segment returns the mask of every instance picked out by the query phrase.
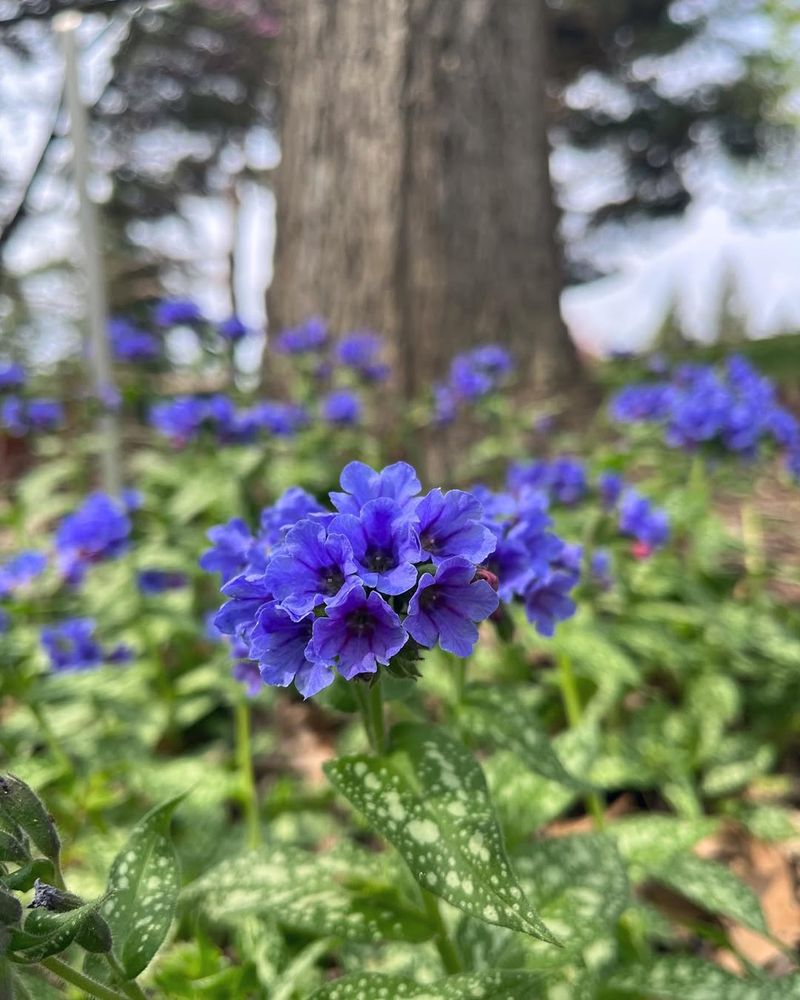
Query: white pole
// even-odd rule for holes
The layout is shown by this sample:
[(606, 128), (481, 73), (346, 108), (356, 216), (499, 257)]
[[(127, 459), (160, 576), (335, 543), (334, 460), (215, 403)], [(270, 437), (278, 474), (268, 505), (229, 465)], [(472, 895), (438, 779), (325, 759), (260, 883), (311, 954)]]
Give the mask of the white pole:
[(65, 95), (70, 121), (70, 136), (73, 149), (73, 173), (79, 199), (79, 217), (85, 279), (87, 307), (85, 345), (91, 372), (93, 394), (103, 409), (97, 423), (100, 452), (102, 486), (107, 493), (119, 497), (122, 487), (120, 456), (120, 434), (117, 416), (107, 405), (108, 398), (115, 393), (107, 328), (107, 307), (102, 255), (96, 207), (89, 195), (88, 187), (90, 170), (88, 133), (86, 111), (80, 95), (78, 53), (75, 33), (82, 20), (81, 14), (74, 10), (61, 12), (53, 20), (53, 26), (60, 36), (65, 63)]

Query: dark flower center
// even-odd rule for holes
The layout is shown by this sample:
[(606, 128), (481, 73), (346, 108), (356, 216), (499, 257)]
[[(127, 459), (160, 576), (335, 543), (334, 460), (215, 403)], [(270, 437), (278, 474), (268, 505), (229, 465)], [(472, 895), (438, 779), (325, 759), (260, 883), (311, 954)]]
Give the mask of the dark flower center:
[(332, 596), (338, 593), (344, 582), (344, 575), (338, 567), (328, 567), (323, 572), (321, 579), (321, 585), (322, 589), (327, 595)]
[(421, 535), (420, 539), (423, 549), (432, 553), (436, 553), (439, 549), (439, 543), (432, 533), (426, 532)]
[(349, 631), (359, 637), (370, 635), (374, 632), (375, 624), (374, 620), (367, 610), (362, 609), (355, 612), (348, 616), (347, 622)]
[(442, 595), (438, 588), (434, 586), (430, 586), (420, 593), (419, 602), (423, 609), (429, 610), (435, 607), (439, 602), (442, 596)]
[(373, 550), (368, 552), (365, 561), (368, 568), (373, 572), (382, 573), (397, 567), (397, 561), (393, 553), (380, 550)]

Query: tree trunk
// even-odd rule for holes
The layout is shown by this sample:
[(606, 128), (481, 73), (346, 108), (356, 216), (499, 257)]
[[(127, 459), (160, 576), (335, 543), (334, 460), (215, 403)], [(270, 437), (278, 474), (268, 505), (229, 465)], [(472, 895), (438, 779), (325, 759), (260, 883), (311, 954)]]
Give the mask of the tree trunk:
[(271, 330), (290, 325), (315, 312), (326, 317), (336, 331), (368, 327), (384, 332), (394, 347), (403, 392), (410, 396), (443, 375), (454, 353), (479, 343), (498, 342), (511, 348), (522, 371), (539, 384), (562, 385), (577, 374), (576, 354), (559, 315), (560, 270), (549, 174), (545, 111), (545, 0), (293, 0), (287, 5), (282, 60), (282, 159), (276, 176), (277, 238), (274, 277), (268, 297)]

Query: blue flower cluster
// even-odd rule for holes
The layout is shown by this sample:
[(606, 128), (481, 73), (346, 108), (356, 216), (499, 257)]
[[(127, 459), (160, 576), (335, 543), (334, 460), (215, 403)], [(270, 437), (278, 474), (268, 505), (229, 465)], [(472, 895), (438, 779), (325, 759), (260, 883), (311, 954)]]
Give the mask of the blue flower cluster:
[(114, 357), (120, 361), (135, 362), (153, 361), (161, 355), (161, 344), (158, 338), (122, 317), (113, 317), (108, 324), (108, 333)]
[(16, 363), (0, 364), (0, 392), (17, 390), (23, 387), (26, 382), (26, 374), (24, 368), (20, 365)]
[(477, 624), (498, 609), (499, 597), (478, 569), (496, 547), (496, 534), (486, 525), (480, 501), (470, 492), (433, 490), (421, 497), (421, 483), (412, 467), (400, 461), (377, 472), (361, 462), (351, 462), (341, 473), (341, 492), (331, 493), (332, 512), (302, 490), (292, 489), (263, 512), (259, 533), (253, 537), (240, 519), (211, 530), (212, 549), (203, 555), (200, 565), (223, 576), (222, 592), (228, 599), (213, 620), (222, 633), (243, 640), (265, 683), (284, 687), (292, 683), (307, 698), (332, 683), (334, 666), (345, 679), (374, 674), (381, 665), (413, 676), (420, 649), (436, 645), (459, 656), (469, 656), (478, 638)]
[(774, 384), (741, 356), (731, 356), (720, 367), (698, 364), (682, 364), (675, 369), (669, 381), (632, 385), (622, 389), (610, 402), (610, 414), (614, 420), (625, 423), (654, 423), (663, 427), (664, 440), (668, 446), (692, 451), (705, 447), (733, 453), (743, 458), (755, 459), (764, 443), (771, 442), (787, 453), (789, 467), (800, 461), (795, 457), (800, 450), (800, 422), (787, 410), (778, 403)]
[(43, 573), (47, 566), (48, 561), (45, 554), (37, 551), (26, 550), (19, 553), (6, 562), (0, 565), (0, 597), (7, 597), (17, 590), (25, 586)]
[(308, 424), (310, 418), (306, 410), (298, 404), (264, 401), (247, 408), (238, 408), (228, 396), (217, 394), (210, 396), (181, 396), (154, 404), (150, 411), (150, 424), (178, 448), (198, 438), (204, 430), (214, 434), (219, 442), (225, 444), (252, 443), (260, 432), (280, 436), (290, 436)]
[(92, 619), (82, 618), (66, 620), (43, 628), (40, 633), (41, 643), (49, 658), (51, 667), (54, 672), (73, 672), (87, 670), (104, 664), (119, 664), (127, 662), (134, 656), (129, 646), (120, 644), (110, 650), (104, 650), (95, 636), (96, 625)]
[(460, 405), (468, 405), (498, 390), (513, 372), (513, 362), (510, 354), (502, 346), (485, 345), (456, 356), (452, 361), (447, 382), (434, 386), (434, 420), (440, 424), (451, 422), (457, 414)]
[(64, 408), (58, 401), (41, 398), (28, 399), (13, 395), (5, 398), (0, 404), (0, 427), (6, 430), (11, 436), (21, 437), (31, 432), (45, 432), (57, 430), (64, 422)]
[(587, 475), (583, 463), (569, 456), (559, 456), (549, 460), (538, 460), (530, 462), (515, 462), (510, 466), (507, 479), (508, 487), (517, 494), (526, 488), (541, 491), (553, 502), (568, 505), (572, 505), (583, 499), (588, 492)]
[(57, 527), (55, 535), (56, 558), (59, 568), (68, 583), (76, 585), (81, 582), (89, 565), (119, 556), (128, 548), (131, 524), (125, 504), (97, 491), (88, 496), (78, 509), (64, 517)]
[(137, 575), (137, 585), (141, 594), (148, 596), (159, 595), (169, 591), (184, 588), (188, 582), (186, 574), (176, 571), (151, 568), (139, 571)]

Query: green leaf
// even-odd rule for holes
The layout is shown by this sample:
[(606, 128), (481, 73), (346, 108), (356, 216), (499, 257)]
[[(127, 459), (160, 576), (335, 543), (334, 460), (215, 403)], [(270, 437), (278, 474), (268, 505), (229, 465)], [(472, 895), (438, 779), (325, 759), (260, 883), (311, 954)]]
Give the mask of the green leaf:
[(13, 862), (24, 863), (30, 860), (30, 853), (23, 839), (18, 838), (13, 834), (4, 830), (0, 830), (0, 862)]
[(481, 769), (465, 747), (437, 727), (418, 724), (401, 724), (392, 731), (390, 753), (381, 757), (358, 755), (330, 762), (324, 767), (331, 782), (368, 820), (372, 828), (388, 839), (399, 851), (420, 885), (475, 918), (558, 943), (528, 902), (511, 867)]
[(283, 925), (320, 935), (332, 935), (360, 941), (400, 940), (416, 942), (430, 938), (434, 931), (422, 914), (403, 900), (396, 888), (399, 873), (393, 872), (386, 856), (343, 845), (317, 855), (297, 847), (285, 846), (254, 852), (223, 862), (184, 890), (181, 901), (194, 906), (199, 903), (212, 919), (223, 920), (249, 913), (272, 913)]
[(586, 790), (586, 783), (572, 776), (565, 768), (554, 750), (549, 736), (541, 729), (539, 721), (532, 712), (524, 710), (521, 702), (509, 694), (508, 690), (485, 686), (472, 686), (467, 690), (460, 714), (466, 732), (481, 739), (487, 739), (498, 746), (506, 748), (517, 754), (531, 770), (545, 778), (578, 790)]
[(145, 969), (163, 943), (172, 921), (179, 890), (179, 862), (169, 834), (172, 814), (185, 795), (179, 795), (154, 808), (136, 826), (122, 849), (112, 863), (107, 888), (109, 896), (103, 908), (103, 914), (112, 931), (115, 954), (128, 977), (133, 979)]
[(769, 934), (758, 899), (752, 890), (722, 865), (687, 854), (675, 856), (651, 874), (660, 882), (675, 890), (700, 907), (710, 912), (728, 917), (761, 934)]
[(40, 858), (26, 864), (7, 876), (3, 876), (2, 880), (7, 889), (22, 892), (30, 890), (38, 878), (51, 885), (55, 877), (55, 870), (52, 862), (48, 859)]
[(0, 883), (0, 927), (18, 924), (22, 915), (22, 909), (21, 904), (17, 898), (9, 892)]
[(660, 869), (675, 856), (688, 851), (698, 842), (715, 831), (719, 824), (717, 820), (710, 818), (703, 818), (695, 820), (685, 820), (666, 815), (642, 815), (619, 820), (608, 827), (608, 832), (616, 841), (620, 853), (629, 865), (632, 879), (636, 882), (644, 880), (648, 874)]
[(688, 956), (660, 958), (647, 965), (637, 965), (612, 975), (606, 985), (610, 991), (616, 991), (613, 995), (630, 995), (638, 1000), (644, 995), (653, 1000), (774, 1000), (781, 996), (789, 1000), (790, 994), (772, 993), (772, 984), (742, 980), (718, 967)]
[(27, 962), (36, 962), (59, 953), (66, 949), (97, 914), (97, 910), (102, 901), (96, 901), (63, 913), (55, 913), (41, 909), (35, 909), (29, 913), (22, 928), (13, 930), (8, 949)]
[(0, 775), (0, 808), (29, 838), (47, 859), (55, 860), (60, 856), (60, 841), (53, 821), (42, 802), (29, 786), (13, 775)]
[(487, 971), (476, 973), (457, 974), (430, 984), (419, 984), (410, 979), (377, 973), (358, 973), (346, 976), (323, 987), (312, 994), (310, 1000), (393, 1000), (397, 998), (412, 998), (416, 1000), (533, 1000), (546, 994), (536, 989), (543, 983), (541, 977), (535, 974), (524, 972)]

